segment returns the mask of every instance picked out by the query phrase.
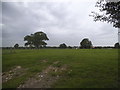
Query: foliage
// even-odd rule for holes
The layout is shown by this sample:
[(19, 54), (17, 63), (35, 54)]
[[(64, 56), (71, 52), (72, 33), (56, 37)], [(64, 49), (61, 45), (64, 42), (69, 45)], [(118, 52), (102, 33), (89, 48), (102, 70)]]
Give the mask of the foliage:
[(83, 39), (80, 43), (80, 47), (83, 48), (92, 48), (92, 42), (88, 40), (90, 39), (87, 38)]
[(63, 44), (60, 44), (59, 47), (62, 48), (67, 48), (67, 46), (64, 42)]
[(15, 44), (14, 47), (15, 48), (17, 49), (19, 46), (19, 44)]
[(120, 48), (120, 47), (119, 43), (115, 43), (114, 47), (116, 48)]
[(48, 44), (44, 41), (49, 40), (47, 36), (44, 32), (36, 32), (36, 33), (29, 35), (28, 35), (24, 37), (24, 41), (27, 41), (27, 43), (25, 43), (25, 47), (26, 46), (30, 45), (28, 46), (31, 47), (35, 46), (37, 48), (46, 46)]
[(118, 0), (116, 1), (112, 0), (114, 1), (108, 0), (98, 0), (95, 6), (100, 8), (99, 11), (104, 13), (100, 15), (100, 13), (95, 12), (91, 12), (94, 14), (89, 16), (93, 16), (94, 17), (94, 21), (104, 21), (110, 23), (112, 23), (114, 27), (119, 28), (120, 28), (120, 1)]

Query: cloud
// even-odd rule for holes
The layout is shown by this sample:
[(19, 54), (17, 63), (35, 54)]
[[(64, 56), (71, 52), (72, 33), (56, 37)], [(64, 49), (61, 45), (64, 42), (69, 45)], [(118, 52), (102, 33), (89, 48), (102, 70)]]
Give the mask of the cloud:
[(12, 46), (16, 43), (19, 43), (22, 47), (24, 44), (24, 36), (29, 34), (34, 33), (41, 30), (45, 32), (48, 36), (50, 40), (48, 41), (47, 42), (49, 46), (57, 46), (62, 43), (64, 42), (65, 43), (68, 45), (73, 45), (71, 46), (78, 45), (78, 47), (80, 42), (83, 38), (87, 37), (92, 41), (94, 45), (112, 45), (117, 42), (117, 30), (113, 30), (115, 29), (111, 25), (100, 22), (97, 22), (97, 23), (93, 21), (93, 18), (89, 17), (89, 15), (91, 12), (92, 11), (97, 9), (94, 8), (95, 2), (2, 2), (2, 22), (4, 26), (2, 27), (3, 39), (3, 46)]

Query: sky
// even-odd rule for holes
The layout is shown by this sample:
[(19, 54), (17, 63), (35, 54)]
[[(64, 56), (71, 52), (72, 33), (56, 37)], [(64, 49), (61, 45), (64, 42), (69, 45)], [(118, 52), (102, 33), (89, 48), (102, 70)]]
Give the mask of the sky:
[(93, 46), (114, 46), (115, 43), (118, 42), (118, 29), (115, 29), (111, 24), (100, 22), (94, 22), (92, 17), (88, 16), (90, 15), (92, 11), (98, 11), (98, 8), (95, 7), (96, 0), (91, 1), (89, 0), (77, 0), (76, 2), (73, 0), (68, 1), (64, 2), (65, 1), (59, 2), (56, 1), (52, 2), (47, 2), (43, 1), (35, 2), (8, 2), (2, 2), (2, 24), (0, 24), (0, 28), (2, 25), (2, 46), (5, 47), (14, 46), (17, 42), (20, 46), (24, 46), (25, 43), (24, 38), (27, 35), (29, 35), (39, 31), (42, 31), (48, 35), (49, 41), (45, 41), (47, 42), (47, 46), (58, 46), (63, 43), (64, 43), (68, 46), (80, 46), (80, 42), (85, 38), (90, 38), (88, 39), (92, 42)]

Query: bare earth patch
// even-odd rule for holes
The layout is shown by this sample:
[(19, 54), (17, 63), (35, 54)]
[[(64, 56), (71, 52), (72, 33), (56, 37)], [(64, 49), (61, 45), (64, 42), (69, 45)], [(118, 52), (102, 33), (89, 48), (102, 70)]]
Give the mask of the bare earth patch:
[[(66, 65), (59, 67), (52, 66), (59, 63), (59, 61), (55, 62), (54, 62), (53, 65), (48, 66), (46, 69), (41, 72), (30, 78), (26, 81), (25, 80), (24, 84), (22, 84), (17, 88), (50, 88), (52, 84), (53, 85), (61, 76), (60, 74), (56, 74), (57, 73), (61, 73), (66, 70)], [(50, 74), (52, 71), (53, 75)], [(54, 74), (55, 73), (55, 76)]]
[(3, 83), (8, 81), (9, 80), (10, 80), (15, 77), (23, 75), (26, 69), (25, 69), (20, 66), (16, 66), (16, 67), (7, 72), (3, 72), (2, 75), (2, 81)]

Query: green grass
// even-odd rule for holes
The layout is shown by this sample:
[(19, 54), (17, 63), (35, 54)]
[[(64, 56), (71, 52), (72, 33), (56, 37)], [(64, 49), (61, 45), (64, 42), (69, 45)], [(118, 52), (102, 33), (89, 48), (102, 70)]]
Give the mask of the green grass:
[[(57, 65), (58, 67), (62, 65), (62, 64), (66, 64), (68, 67), (66, 72), (63, 72), (63, 76), (51, 87), (56, 88), (116, 88), (118, 84), (117, 82), (118, 76), (118, 50), (116, 49), (76, 49), (78, 50), (72, 49), (41, 49), (39, 50), (14, 50), (14, 52), (12, 52), (9, 50), (3, 50), (2, 59), (2, 66), (3, 72), (5, 72), (9, 71), (12, 67), (20, 65), (21, 66), (28, 69), (26, 72), (26, 74), (21, 77), (18, 77), (11, 80), (6, 83), (3, 83), (3, 88), (14, 87), (16, 87), (22, 82), (32, 75), (36, 74), (36, 73), (40, 72), (47, 67), (52, 64), (56, 61), (60, 61), (61, 62)], [(42, 60), (46, 60), (47, 61), (46, 63), (42, 62)]]

